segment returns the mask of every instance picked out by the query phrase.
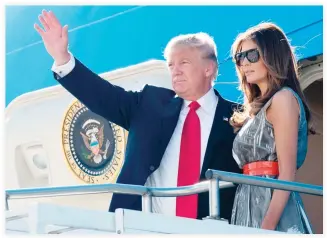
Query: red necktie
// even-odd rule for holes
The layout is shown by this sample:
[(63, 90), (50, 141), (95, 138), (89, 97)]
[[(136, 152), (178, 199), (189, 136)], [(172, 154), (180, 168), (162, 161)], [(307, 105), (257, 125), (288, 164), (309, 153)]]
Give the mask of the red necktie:
[[(201, 138), (200, 121), (196, 111), (200, 106), (195, 100), (189, 105), (190, 109), (189, 112), (185, 120), (182, 133), (181, 142), (179, 164), (177, 186), (185, 186), (192, 185), (198, 182), (200, 177), (201, 143)], [(197, 215), (198, 197), (197, 193), (194, 195), (184, 196), (180, 196), (176, 198), (176, 216), (192, 218), (196, 219)]]

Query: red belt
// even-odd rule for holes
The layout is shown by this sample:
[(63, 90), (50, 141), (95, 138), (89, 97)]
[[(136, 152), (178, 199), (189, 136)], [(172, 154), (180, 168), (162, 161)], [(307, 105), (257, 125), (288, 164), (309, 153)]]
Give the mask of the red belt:
[(259, 161), (255, 162), (249, 163), (243, 166), (243, 174), (256, 176), (259, 175), (266, 175), (275, 176), (279, 175), (279, 173), (278, 162), (270, 161)]

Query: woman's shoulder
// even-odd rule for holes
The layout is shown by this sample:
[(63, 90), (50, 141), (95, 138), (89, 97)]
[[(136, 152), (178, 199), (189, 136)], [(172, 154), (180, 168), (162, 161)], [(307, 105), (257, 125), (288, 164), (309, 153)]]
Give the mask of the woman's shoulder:
[(290, 88), (286, 87), (283, 88), (274, 94), (271, 100), (272, 100), (272, 105), (275, 104), (279, 105), (277, 106), (280, 107), (289, 107), (296, 106), (298, 103), (298, 97), (297, 93)]
[(267, 106), (266, 108), (267, 110), (266, 114), (266, 120), (272, 124), (274, 124), (271, 122), (281, 120), (282, 118), (285, 119), (299, 118), (300, 112), (300, 104), (296, 95), (293, 93), (296, 93), (292, 90), (285, 89), (283, 88), (273, 95), (274, 96), (270, 99), (269, 106), (269, 111)]

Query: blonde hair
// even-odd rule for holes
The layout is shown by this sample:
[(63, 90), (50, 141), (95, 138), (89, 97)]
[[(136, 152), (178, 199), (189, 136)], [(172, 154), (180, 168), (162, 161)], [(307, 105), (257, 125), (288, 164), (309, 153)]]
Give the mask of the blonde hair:
[(180, 46), (186, 46), (192, 48), (198, 49), (203, 55), (203, 57), (211, 60), (215, 63), (215, 67), (216, 69), (212, 79), (216, 79), (218, 72), (217, 48), (213, 38), (206, 33), (200, 32), (201, 33), (187, 34), (183, 34), (175, 37), (170, 40), (167, 45), (164, 51), (164, 58), (167, 60), (173, 48)]

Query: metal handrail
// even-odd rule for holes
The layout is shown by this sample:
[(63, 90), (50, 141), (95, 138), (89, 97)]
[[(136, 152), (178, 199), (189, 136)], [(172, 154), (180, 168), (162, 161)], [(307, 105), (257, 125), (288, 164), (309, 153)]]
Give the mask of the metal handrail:
[[(142, 195), (140, 196), (148, 195), (156, 197), (171, 197), (191, 195), (193, 194), (207, 192), (209, 191), (209, 180), (189, 186), (185, 186), (173, 188), (163, 188), (149, 187), (137, 185), (121, 184), (118, 183), (114, 184), (93, 184), (87, 185), (67, 186), (47, 187), (33, 188), (13, 189), (5, 190), (6, 195), (6, 199), (20, 199), (31, 198), (48, 197), (59, 196), (82, 195), (90, 194), (111, 193), (116, 193), (134, 195)], [(221, 182), (220, 188), (226, 188), (235, 186), (231, 183)]]
[(222, 171), (208, 169), (205, 174), (207, 179), (217, 179), (220, 181), (225, 181), (234, 183), (239, 184), (244, 184), (270, 188), (282, 190), (286, 190), (314, 195), (323, 196), (323, 187), (321, 186), (289, 181), (282, 180), (276, 179), (266, 178), (255, 176), (240, 174)]
[(125, 194), (136, 195), (143, 195), (148, 193), (147, 187), (137, 185), (121, 184), (92, 184), (86, 185), (68, 186), (46, 187), (34, 188), (12, 189), (6, 190), (6, 195), (8, 199), (16, 199), (29, 198), (44, 197), (63, 196), (76, 195), (93, 194), (108, 193), (108, 192)]
[[(32, 188), (14, 189), (10, 189), (5, 191), (6, 195), (6, 210), (9, 210), (8, 199), (19, 199), (32, 198), (49, 197), (60, 196), (81, 195), (93, 194), (108, 193), (116, 193), (134, 195), (138, 195), (142, 196), (143, 203), (142, 210), (147, 212), (151, 212), (151, 197), (172, 197), (183, 196), (201, 193), (209, 191), (209, 181), (203, 181), (205, 182), (198, 183), (191, 186), (185, 186), (174, 188), (159, 188), (142, 186), (138, 185), (122, 184), (117, 183), (115, 184), (94, 184), (88, 185), (66, 186), (48, 187)], [(220, 189), (226, 188), (235, 186), (231, 183), (221, 182)]]
[(52, 187), (34, 188), (14, 189), (6, 190), (6, 208), (8, 211), (8, 199), (16, 199), (57, 196), (80, 195), (106, 193), (118, 193), (123, 194), (138, 195), (142, 196), (142, 211), (147, 212), (152, 212), (152, 197), (173, 197), (191, 195), (209, 191), (209, 196), (210, 214), (209, 218), (214, 219), (220, 219), (220, 210), (219, 206), (220, 202), (220, 189), (232, 187), (236, 184), (245, 184), (283, 190), (293, 191), (315, 195), (323, 196), (323, 188), (322, 186), (272, 179), (227, 172), (208, 169), (205, 175), (208, 180), (194, 185), (174, 188), (159, 188), (125, 184), (96, 184), (90, 185), (68, 186)]
[(263, 187), (275, 189), (291, 191), (309, 194), (314, 195), (323, 196), (323, 187), (321, 186), (295, 182), (288, 181), (276, 179), (266, 178), (255, 176), (240, 174), (210, 169), (207, 170), (205, 175), (207, 179), (210, 179), (209, 199), (210, 209), (210, 219), (220, 219), (220, 198), (219, 185), (221, 181), (231, 182), (237, 184), (244, 184)]
[[(157, 197), (171, 197), (182, 196), (191, 195), (199, 193), (207, 192), (209, 191), (210, 181), (205, 181), (189, 186), (185, 186), (173, 188), (161, 188), (149, 187), (149, 192), (152, 196)], [(236, 186), (233, 183), (221, 181), (219, 185), (221, 189), (232, 187)]]

